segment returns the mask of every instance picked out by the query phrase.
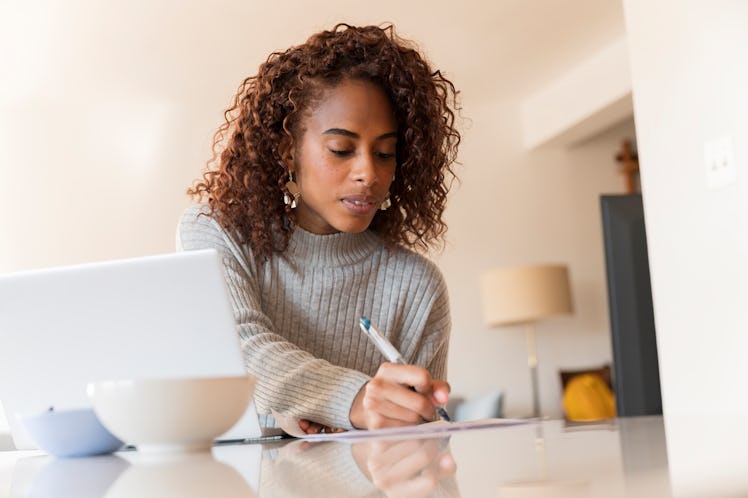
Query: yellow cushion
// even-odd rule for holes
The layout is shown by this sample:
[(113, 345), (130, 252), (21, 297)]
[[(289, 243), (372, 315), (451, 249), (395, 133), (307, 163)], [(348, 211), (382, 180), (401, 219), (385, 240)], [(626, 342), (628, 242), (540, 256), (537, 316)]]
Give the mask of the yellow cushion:
[(615, 417), (616, 413), (615, 404), (615, 397), (612, 391), (599, 375), (587, 373), (574, 376), (567, 384), (563, 396), (563, 404), (567, 419), (574, 421), (591, 421)]

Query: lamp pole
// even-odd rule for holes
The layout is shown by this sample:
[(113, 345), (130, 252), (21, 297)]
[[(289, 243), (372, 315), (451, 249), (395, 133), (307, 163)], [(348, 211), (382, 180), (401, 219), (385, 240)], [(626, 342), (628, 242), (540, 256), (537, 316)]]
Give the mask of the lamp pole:
[(528, 322), (526, 325), (526, 333), (528, 353), (528, 366), (530, 370), (531, 376), (533, 400), (533, 417), (537, 418), (541, 417), (538, 383), (536, 342), (535, 331), (535, 326), (534, 322)]

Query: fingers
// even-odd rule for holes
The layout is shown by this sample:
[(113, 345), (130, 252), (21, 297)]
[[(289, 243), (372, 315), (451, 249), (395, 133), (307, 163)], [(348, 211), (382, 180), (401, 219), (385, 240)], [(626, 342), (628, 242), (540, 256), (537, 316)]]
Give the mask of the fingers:
[(450, 385), (446, 381), (438, 380), (433, 380), (432, 385), (432, 398), (433, 402), (437, 405), (445, 405), (449, 402)]
[(385, 363), (380, 366), (375, 376), (365, 387), (365, 394), (363, 400), (363, 406), (366, 412), (368, 428), (375, 428), (418, 424), (424, 421), (434, 420), (435, 406), (448, 402), (450, 386), (446, 381), (432, 379), (428, 371), (420, 366)]
[(433, 381), (428, 371), (424, 368), (414, 365), (405, 365), (386, 362), (381, 364), (374, 378), (384, 379), (391, 382), (414, 388), (417, 392), (430, 392)]
[(319, 423), (304, 419), (299, 419), (299, 427), (304, 433), (309, 434), (330, 433), (334, 433), (343, 432), (345, 429), (335, 428), (330, 427)]
[[(430, 420), (434, 412), (434, 406), (429, 398), (401, 384), (391, 382), (386, 379), (375, 377), (367, 384), (364, 402), (364, 408), (376, 417), (400, 422), (393, 425), (413, 425), (426, 420)], [(376, 424), (380, 427), (386, 427), (387, 425)]]
[(446, 404), (449, 398), (450, 386), (446, 381), (432, 379), (428, 371), (420, 366), (383, 363), (373, 378), (363, 386), (357, 395), (351, 408), (350, 416), (351, 424), (358, 428), (373, 429), (418, 424), (424, 421), (435, 420), (435, 406)]
[(323, 425), (304, 419), (299, 419), (299, 427), (304, 433), (309, 434), (315, 434), (319, 433), (322, 429)]
[(421, 394), (430, 394), (433, 403), (437, 405), (444, 405), (449, 401), (450, 385), (446, 381), (432, 378), (427, 370), (421, 367), (413, 365), (403, 365), (391, 363), (383, 363), (378, 370), (375, 379), (383, 379), (411, 387)]

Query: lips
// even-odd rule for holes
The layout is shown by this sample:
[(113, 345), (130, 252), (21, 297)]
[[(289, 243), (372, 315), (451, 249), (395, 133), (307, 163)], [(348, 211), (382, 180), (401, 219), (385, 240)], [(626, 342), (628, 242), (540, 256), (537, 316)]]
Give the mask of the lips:
[(356, 214), (370, 214), (373, 210), (374, 212), (381, 201), (372, 196), (364, 195), (350, 195), (342, 198), (341, 201), (346, 208)]

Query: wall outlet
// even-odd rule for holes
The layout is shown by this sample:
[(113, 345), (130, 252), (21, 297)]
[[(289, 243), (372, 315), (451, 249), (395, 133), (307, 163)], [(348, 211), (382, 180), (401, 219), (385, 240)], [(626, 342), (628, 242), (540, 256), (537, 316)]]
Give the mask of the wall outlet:
[(711, 189), (720, 189), (734, 182), (736, 178), (736, 167), (734, 157), (732, 136), (725, 136), (704, 142), (704, 157), (706, 172), (706, 179), (707, 187)]

